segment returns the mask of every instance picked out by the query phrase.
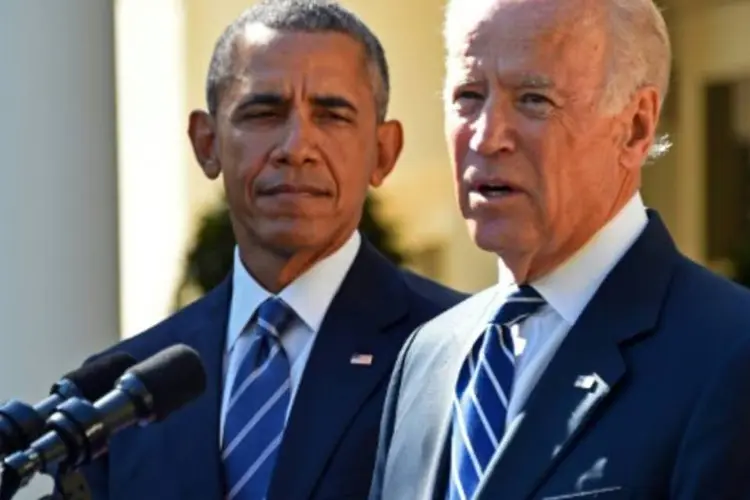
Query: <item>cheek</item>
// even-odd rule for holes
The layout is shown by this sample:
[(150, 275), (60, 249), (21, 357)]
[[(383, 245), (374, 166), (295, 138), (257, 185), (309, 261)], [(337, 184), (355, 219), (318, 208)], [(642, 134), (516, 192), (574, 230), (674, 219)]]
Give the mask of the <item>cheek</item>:
[(232, 182), (234, 189), (243, 189), (251, 184), (261, 171), (266, 163), (270, 149), (271, 139), (262, 134), (252, 134), (236, 132), (228, 136), (224, 144), (222, 159), (223, 174), (228, 182)]
[(465, 163), (471, 139), (471, 131), (467, 124), (454, 120), (452, 123), (447, 123), (445, 131), (446, 139), (448, 150), (454, 171), (454, 175), (456, 179), (460, 179), (463, 172), (466, 166)]
[(351, 137), (341, 138), (332, 134), (322, 135), (317, 144), (317, 148), (321, 155), (322, 168), (316, 170), (316, 177), (320, 180), (327, 177), (327, 181), (333, 184), (339, 196), (346, 196), (346, 186), (350, 183), (352, 178), (358, 175), (362, 175), (362, 171), (354, 171), (348, 166), (355, 165), (362, 165), (361, 156), (366, 154), (365, 145)]
[(541, 133), (533, 135), (526, 148), (530, 161), (535, 167), (536, 181), (540, 205), (544, 216), (548, 221), (553, 220), (567, 219), (570, 215), (571, 203), (575, 204), (581, 194), (578, 187), (587, 181), (581, 177), (581, 165), (588, 160), (582, 154), (575, 137), (570, 131), (553, 122), (547, 125)]

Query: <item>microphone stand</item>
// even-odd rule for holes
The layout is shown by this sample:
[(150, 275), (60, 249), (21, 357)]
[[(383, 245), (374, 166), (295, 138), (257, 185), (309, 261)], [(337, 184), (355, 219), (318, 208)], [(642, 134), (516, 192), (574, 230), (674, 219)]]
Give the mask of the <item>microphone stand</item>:
[(55, 493), (41, 498), (40, 500), (91, 500), (92, 498), (88, 484), (82, 474), (78, 471), (73, 470), (59, 475), (55, 479)]
[[(91, 500), (92, 496), (86, 480), (80, 472), (74, 470), (54, 475), (55, 489), (54, 493), (44, 496), (38, 500)], [(6, 469), (3, 469), (2, 477), (0, 475), (0, 500), (12, 500), (21, 488), (27, 484), (18, 481), (16, 476), (6, 474)]]
[(10, 474), (7, 469), (0, 464), (0, 469), (2, 469), (2, 473), (0, 475), (0, 500), (12, 500), (15, 495), (23, 486), (17, 476)]

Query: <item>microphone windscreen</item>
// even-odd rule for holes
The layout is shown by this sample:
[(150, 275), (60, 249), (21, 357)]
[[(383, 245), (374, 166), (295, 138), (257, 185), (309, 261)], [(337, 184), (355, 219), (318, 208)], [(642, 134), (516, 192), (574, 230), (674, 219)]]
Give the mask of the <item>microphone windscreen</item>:
[(159, 422), (170, 414), (201, 395), (206, 389), (206, 374), (199, 354), (193, 349), (183, 344), (177, 344), (163, 350), (142, 362), (130, 368), (127, 372), (137, 377), (152, 397), (154, 419)]
[(81, 393), (82, 397), (90, 401), (95, 401), (103, 396), (113, 389), (114, 384), (125, 371), (136, 364), (136, 359), (127, 353), (121, 352), (115, 352), (115, 353), (99, 357), (62, 377), (73, 383)]

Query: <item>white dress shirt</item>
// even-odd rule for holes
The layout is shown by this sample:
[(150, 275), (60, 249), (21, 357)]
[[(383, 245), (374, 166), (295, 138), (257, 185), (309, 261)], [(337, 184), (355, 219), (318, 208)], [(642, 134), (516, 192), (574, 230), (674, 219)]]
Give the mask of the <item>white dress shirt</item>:
[[(297, 316), (287, 331), (281, 335), (281, 344), (291, 364), (291, 401), (293, 401), (312, 346), (330, 304), (354, 261), (361, 244), (361, 236), (356, 230), (345, 244), (335, 252), (317, 263), (281, 291), (277, 296), (293, 309)], [(262, 287), (247, 271), (240, 259), (239, 251), (236, 247), (232, 280), (232, 295), (226, 337), (226, 344), (224, 356), (224, 377), (219, 439), (222, 440), (227, 405), (239, 366), (252, 344), (252, 334), (248, 324), (258, 307), (272, 294)]]
[[(551, 273), (531, 284), (547, 302), (537, 313), (512, 328), (512, 334), (516, 359), (516, 371), (506, 421), (508, 425), (516, 418), (539, 379), (564, 339), (605, 278), (636, 240), (647, 224), (648, 220), (641, 196), (637, 193), (621, 211), (602, 228), (584, 247)], [(510, 272), (500, 260), (497, 305), (493, 312), (497, 311), (511, 293), (518, 288)]]

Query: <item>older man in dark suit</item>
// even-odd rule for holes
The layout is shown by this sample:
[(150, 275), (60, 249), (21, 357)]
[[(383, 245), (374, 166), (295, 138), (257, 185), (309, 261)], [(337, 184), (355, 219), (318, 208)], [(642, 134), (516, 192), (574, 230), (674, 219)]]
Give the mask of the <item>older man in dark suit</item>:
[(670, 47), (664, 19), (651, 0), (454, 0), (447, 13), (446, 127), (461, 208), (477, 245), (500, 256), (500, 283), (462, 303), (421, 328), (403, 350), (393, 377), (386, 406), (371, 500), (667, 499), (750, 499), (750, 293), (681, 256), (657, 214), (645, 208), (639, 193), (642, 167), (655, 143), (655, 133), (670, 74)]
[(186, 343), (199, 351), (208, 372), (207, 393), (160, 425), (125, 431), (113, 439), (108, 456), (87, 468), (85, 474), (97, 500), (186, 500), (190, 499), (285, 500), (366, 498), (371, 479), (381, 412), (389, 375), (403, 341), (417, 326), (458, 302), (464, 296), (393, 266), (356, 232), (369, 186), (379, 186), (393, 169), (402, 147), (402, 125), (386, 118), (389, 90), (387, 63), (380, 42), (360, 20), (336, 4), (321, 1), (267, 0), (249, 9), (228, 28), (216, 45), (208, 77), (208, 110), (191, 114), (189, 133), (198, 160), (209, 179), (223, 178), (237, 244), (233, 273), (211, 293), (153, 328), (115, 347), (143, 359), (174, 343)]

